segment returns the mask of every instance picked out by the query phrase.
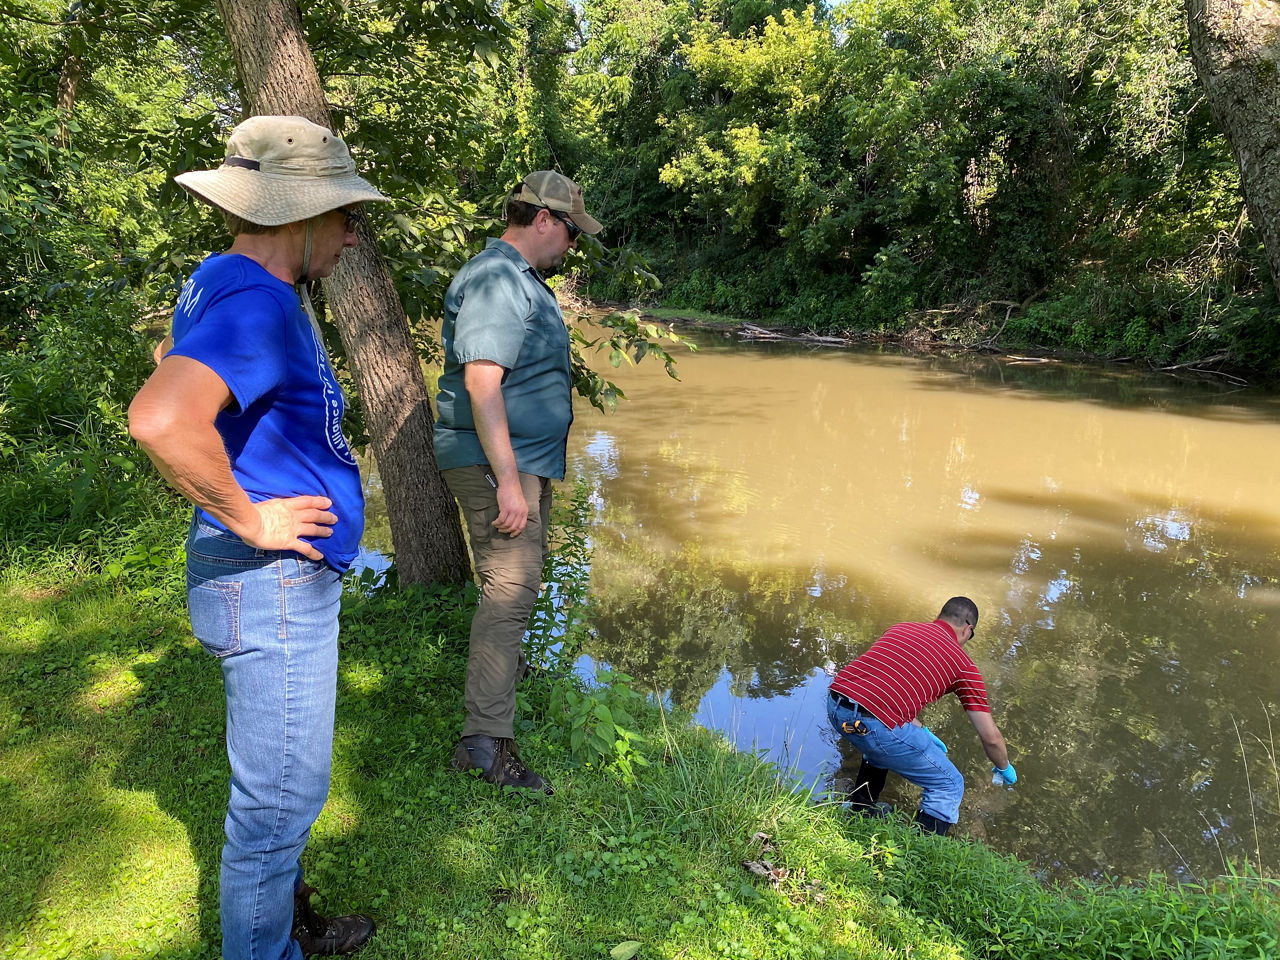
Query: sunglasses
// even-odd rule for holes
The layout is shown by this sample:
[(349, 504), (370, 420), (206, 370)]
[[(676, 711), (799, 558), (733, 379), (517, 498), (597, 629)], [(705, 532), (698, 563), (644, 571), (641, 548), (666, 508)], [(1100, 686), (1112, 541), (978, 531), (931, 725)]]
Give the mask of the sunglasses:
[(573, 222), (568, 216), (552, 210), (550, 208), (546, 208), (549, 214), (564, 224), (568, 232), (568, 238), (570, 242), (574, 242), (583, 233), (582, 229)]

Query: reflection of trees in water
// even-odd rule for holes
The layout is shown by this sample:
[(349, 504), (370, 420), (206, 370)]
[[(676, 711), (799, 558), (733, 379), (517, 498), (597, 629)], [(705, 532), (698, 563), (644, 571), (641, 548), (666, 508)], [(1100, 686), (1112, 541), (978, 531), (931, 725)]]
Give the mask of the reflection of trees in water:
[[(1280, 783), (1256, 734), (1269, 742), (1268, 717), (1280, 733), (1280, 699), (1275, 682), (1276, 552), (1263, 528), (1248, 533), (1172, 508), (1082, 500), (1061, 503), (1063, 523), (1049, 536), (994, 546), (980, 527), (958, 546), (957, 581), (991, 584), (1000, 609), (989, 610), (971, 651), (985, 671), (998, 721), (1008, 737), (1023, 781), (1013, 791), (992, 788), (977, 738), (952, 697), (932, 708), (924, 719), (952, 746), (952, 756), (970, 781), (960, 828), (1040, 865), (1049, 874), (1140, 875), (1156, 867), (1181, 875), (1215, 875), (1226, 858), (1258, 860), (1273, 868), (1280, 859)], [(733, 694), (748, 698), (786, 695), (816, 669), (842, 666), (890, 624), (870, 604), (870, 584), (850, 585), (820, 572), (725, 559), (695, 540), (669, 552), (648, 539), (645, 529), (597, 526), (592, 581), (599, 635), (589, 651), (692, 710), (727, 668)], [(1252, 775), (1252, 807), (1234, 721), (1239, 721)], [(910, 805), (916, 796), (907, 788), (896, 797)], [(856, 767), (856, 754), (841, 745), (847, 761)]]
[[(1276, 570), (1273, 545), (1176, 510), (1116, 517), (1110, 525), (1116, 536), (1081, 544), (1068, 537), (1019, 544), (1003, 580), (1007, 588), (997, 637), (975, 652), (980, 660), (998, 652), (998, 665), (986, 669), (999, 722), (1009, 737), (1023, 781), (1013, 792), (976, 787), (963, 813), (976, 833), (998, 830), (1019, 854), (1052, 870), (1083, 874), (1138, 873), (1161, 863), (1173, 872), (1216, 875), (1225, 858), (1261, 860), (1274, 868), (1280, 853), (1280, 798), (1261, 784), (1275, 782), (1275, 769), (1252, 733), (1268, 738), (1268, 717), (1280, 721), (1274, 670), (1275, 625), (1269, 609), (1274, 582), (1259, 572)], [(1101, 519), (1096, 503), (1066, 506), (1093, 522)], [(1243, 732), (1253, 781), (1251, 795), (1235, 723)], [(965, 736), (958, 715), (943, 725), (957, 741)]]
[[(1012, 391), (1030, 391), (1042, 398), (1077, 403), (1082, 401), (1117, 407), (1151, 407), (1209, 419), (1253, 421), (1280, 414), (1280, 393), (1251, 387), (1243, 389), (1236, 383), (1187, 371), (1174, 375), (1130, 364), (1063, 361), (947, 350), (911, 353), (899, 345), (851, 349), (828, 355), (833, 360), (842, 354), (860, 364), (889, 364), (902, 367), (904, 355), (911, 356), (915, 385), (949, 392), (984, 393), (1006, 396)], [(739, 343), (734, 349), (742, 352), (778, 355), (814, 355), (813, 346), (779, 342)], [(726, 347), (720, 337), (695, 338), (703, 350)]]
[(643, 687), (669, 691), (674, 703), (692, 711), (715, 680), (732, 647), (747, 630), (735, 608), (734, 596), (714, 579), (700, 579), (686, 575), (682, 557), (669, 558), (646, 550), (638, 539), (617, 542), (614, 549), (605, 548), (602, 542), (610, 537), (598, 535), (592, 567), (593, 623), (598, 634), (586, 652), (632, 676)]
[(850, 617), (847, 597), (815, 598), (809, 592), (813, 578), (808, 571), (767, 570), (748, 564), (713, 563), (698, 542), (684, 543), (673, 556), (655, 548), (633, 530), (624, 538), (607, 528), (597, 530), (592, 568), (593, 619), (598, 635), (588, 653), (623, 670), (644, 686), (669, 691), (674, 703), (693, 711), (724, 669), (730, 673), (732, 694), (741, 697), (771, 697), (789, 692), (814, 670), (844, 656), (866, 636), (866, 625)]
[(928, 359), (923, 367), (929, 374), (922, 384), (941, 390), (959, 390), (1007, 395), (1012, 390), (1032, 391), (1041, 397), (1078, 403), (1082, 401), (1118, 407), (1150, 407), (1208, 419), (1254, 421), (1280, 412), (1280, 396), (1254, 389), (1244, 390), (1230, 382), (1189, 374), (1177, 377), (1116, 364), (1106, 365), (1066, 362), (1028, 362), (1004, 356), (985, 356), (968, 353), (956, 356), (939, 356)]

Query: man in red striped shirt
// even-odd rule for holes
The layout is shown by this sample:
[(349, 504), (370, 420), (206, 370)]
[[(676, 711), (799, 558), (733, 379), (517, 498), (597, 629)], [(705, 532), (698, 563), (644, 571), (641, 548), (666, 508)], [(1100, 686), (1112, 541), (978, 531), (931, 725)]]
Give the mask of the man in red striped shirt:
[(855, 810), (873, 812), (889, 770), (924, 788), (916, 820), (925, 830), (944, 835), (956, 821), (964, 788), (964, 778), (946, 755), (946, 746), (920, 723), (919, 710), (950, 692), (957, 695), (993, 764), (993, 781), (1013, 785), (1017, 778), (1002, 735), (992, 718), (981, 673), (963, 648), (975, 632), (979, 613), (972, 599), (953, 596), (932, 623), (901, 623), (892, 627), (864, 653), (837, 674), (830, 686), (828, 716), (835, 730), (861, 752), (863, 761), (851, 799)]

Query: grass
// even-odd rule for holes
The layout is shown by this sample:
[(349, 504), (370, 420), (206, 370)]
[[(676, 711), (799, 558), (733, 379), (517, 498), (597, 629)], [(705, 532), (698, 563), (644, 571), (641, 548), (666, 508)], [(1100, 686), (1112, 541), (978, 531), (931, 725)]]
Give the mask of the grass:
[[(543, 673), (521, 686), (518, 735), (525, 758), (556, 785), (556, 796), (534, 801), (446, 769), (458, 728), (471, 592), (415, 589), (345, 597), (332, 792), (304, 858), (309, 882), (321, 889), (322, 907), (369, 910), (381, 927), (363, 958), (679, 957), (704, 958), (1231, 957), (1275, 957), (1280, 937), (1273, 883), (1251, 875), (1227, 878), (1211, 889), (1178, 887), (1155, 878), (1142, 886), (1051, 889), (1034, 880), (1024, 866), (975, 843), (921, 836), (904, 823), (851, 820), (836, 806), (791, 789), (775, 768), (649, 703), (630, 706), (638, 736), (615, 758), (573, 749), (572, 725), (551, 709), (558, 685), (574, 682)], [(53, 557), (29, 557), (0, 578), (0, 958), (212, 958), (218, 954), (217, 869), (228, 774), (222, 743), (223, 708), (219, 670), (189, 635), (179, 573), (148, 550), (103, 574)], [(765, 878), (745, 871), (743, 861), (767, 862)], [(607, 705), (614, 693), (575, 691)]]

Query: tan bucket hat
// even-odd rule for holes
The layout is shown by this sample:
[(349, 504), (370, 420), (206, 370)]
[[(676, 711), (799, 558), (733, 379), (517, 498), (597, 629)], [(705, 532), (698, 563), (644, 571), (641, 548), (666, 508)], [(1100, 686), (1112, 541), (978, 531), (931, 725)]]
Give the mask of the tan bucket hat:
[(582, 188), (576, 183), (556, 171), (545, 170), (532, 173), (525, 177), (518, 190), (514, 195), (514, 199), (568, 214), (569, 218), (586, 234), (597, 234), (602, 228), (602, 224), (586, 213)]
[(215, 170), (186, 172), (175, 176), (176, 182), (200, 199), (257, 225), (276, 226), (308, 219), (355, 202), (389, 200), (358, 174), (345, 142), (328, 129), (299, 116), (253, 116), (236, 126), (228, 140), (224, 164)]

